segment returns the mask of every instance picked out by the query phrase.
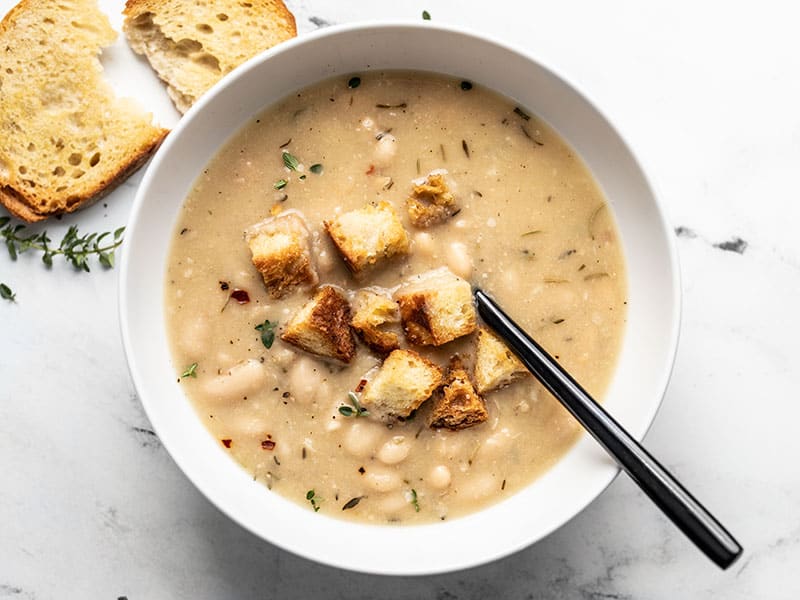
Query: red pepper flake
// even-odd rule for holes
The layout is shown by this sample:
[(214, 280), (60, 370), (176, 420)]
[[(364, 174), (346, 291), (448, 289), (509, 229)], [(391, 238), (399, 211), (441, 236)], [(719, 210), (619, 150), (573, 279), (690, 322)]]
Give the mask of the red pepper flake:
[(359, 383), (356, 387), (354, 391), (355, 393), (359, 393), (363, 391), (367, 383), (367, 379), (361, 379)]
[(262, 440), (261, 445), (262, 449), (270, 451), (274, 449), (276, 445), (275, 441), (269, 440)]
[(248, 292), (245, 290), (236, 288), (231, 293), (230, 297), (237, 301), (240, 304), (244, 304), (249, 303), (250, 299)]
[(222, 439), (221, 441), (223, 445), (227, 448), (230, 448), (232, 444), (232, 439)]
[(366, 172), (366, 175), (370, 175), (374, 173), (375, 171), (375, 166), (372, 164), (371, 164)]

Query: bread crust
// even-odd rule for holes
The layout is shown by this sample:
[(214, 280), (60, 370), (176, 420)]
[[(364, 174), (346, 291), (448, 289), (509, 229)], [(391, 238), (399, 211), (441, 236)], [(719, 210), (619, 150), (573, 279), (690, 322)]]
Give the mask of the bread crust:
[(488, 420), (488, 412), (483, 399), (475, 390), (470, 378), (459, 357), (454, 356), (451, 360), (445, 383), (441, 390), (434, 395), (433, 404), (429, 423), (431, 428), (444, 428), (456, 431), (472, 427)]
[[(13, 73), (12, 89), (7, 84), (2, 92), (13, 89), (14, 99), (18, 99), (20, 89), (30, 85), (31, 103), (15, 104), (7, 97), (3, 106), (8, 111), (3, 118), (8, 151), (0, 150), (0, 163), (6, 163), (9, 175), (0, 177), (0, 202), (13, 216), (28, 222), (37, 222), (52, 216), (72, 212), (95, 202), (106, 195), (146, 162), (170, 130), (151, 125), (128, 136), (112, 132), (118, 137), (112, 141), (123, 148), (118, 152), (127, 152), (123, 158), (108, 162), (108, 156), (118, 149), (105, 152), (106, 158), (98, 168), (93, 162), (80, 180), (61, 178), (58, 190), (53, 180), (39, 173), (24, 175), (23, 166), (32, 167), (25, 163), (19, 165), (22, 145), (33, 141), (25, 136), (31, 130), (41, 137), (40, 107), (39, 85), (33, 77), (47, 77), (54, 86), (64, 85), (70, 72), (64, 70), (64, 57), (55, 48), (53, 60), (32, 73)], [(31, 20), (57, 10), (72, 10), (77, 16), (81, 7), (62, 8), (34, 0), (22, 0), (8, 12), (0, 23), (0, 40), (6, 51), (3, 59), (12, 65), (22, 60), (32, 60), (30, 48), (38, 35), (42, 36), (35, 52), (46, 53), (51, 44), (57, 44), (53, 31), (63, 29), (59, 16), (43, 20), (34, 32), (27, 30)], [(92, 12), (80, 13), (97, 29), (74, 42), (76, 50), (86, 50), (85, 61), (96, 60), (96, 54), (116, 36), (106, 18), (95, 6)], [(86, 86), (71, 90), (84, 103), (95, 100), (103, 104), (94, 104), (88, 110), (111, 111), (118, 118), (130, 117), (125, 109), (114, 104), (116, 100), (112, 93), (90, 85), (95, 82), (90, 74), (85, 77)], [(51, 134), (63, 139), (62, 148), (85, 136), (82, 131), (70, 137), (70, 132), (60, 129)], [(33, 154), (23, 160), (42, 161), (42, 155)], [(98, 86), (106, 84), (96, 74)], [(142, 114), (134, 117), (145, 121)], [(37, 152), (42, 153), (45, 149), (36, 148)]]
[(342, 293), (332, 286), (322, 286), (310, 303), (303, 307), (288, 325), (285, 331), (281, 336), (282, 340), (315, 355), (335, 359), (348, 364), (356, 354), (356, 347), (350, 327), (350, 308), (349, 303)]

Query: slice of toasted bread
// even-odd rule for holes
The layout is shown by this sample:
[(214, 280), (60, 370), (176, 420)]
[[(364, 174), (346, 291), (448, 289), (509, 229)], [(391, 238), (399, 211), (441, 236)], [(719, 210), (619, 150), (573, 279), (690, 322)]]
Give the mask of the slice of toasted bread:
[(330, 358), (349, 363), (355, 355), (356, 347), (350, 327), (351, 316), (349, 302), (341, 290), (328, 285), (321, 287), (312, 299), (308, 302), (292, 317), (281, 337), (283, 341), (293, 345), (318, 356)]
[(204, 93), (223, 76), (256, 54), (297, 35), (294, 17), (281, 0), (249, 0), (245, 2), (236, 0), (127, 0), (124, 12), (126, 18), (123, 28), (133, 51), (145, 56), (159, 76), (167, 85), (167, 91), (179, 111), (183, 114)]
[(117, 99), (101, 75), (102, 67), (97, 57), (102, 47), (110, 45), (116, 36), (107, 19), (97, 8), (96, 0), (67, 0), (56, 2), (23, 0), (7, 14), (0, 24), (0, 129), (0, 200), (12, 214), (31, 223), (53, 215), (73, 211), (101, 197), (143, 164), (167, 134), (167, 130), (151, 125), (150, 117), (129, 100)]
[(468, 373), (465, 369), (459, 357), (455, 356), (451, 360), (444, 386), (435, 396), (430, 418), (430, 428), (445, 428), (455, 431), (468, 428), (484, 422), (488, 419), (488, 413), (484, 401), (474, 388)]

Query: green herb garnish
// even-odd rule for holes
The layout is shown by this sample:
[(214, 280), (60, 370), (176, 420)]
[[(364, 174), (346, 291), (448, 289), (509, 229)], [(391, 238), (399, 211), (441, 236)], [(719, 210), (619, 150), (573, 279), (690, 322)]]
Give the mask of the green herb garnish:
[(198, 366), (197, 361), (188, 366), (181, 375), (181, 378), (191, 377), (195, 378), (197, 377), (196, 370)]
[(0, 283), (0, 298), (13, 302), (15, 302), (15, 294), (5, 283)]
[(292, 171), (297, 171), (297, 168), (300, 164), (297, 158), (289, 152), (284, 150), (282, 154), (283, 154), (283, 161), (285, 166)]
[(306, 493), (306, 498), (312, 506), (315, 512), (318, 512), (320, 509), (320, 505), (321, 499), (315, 495), (315, 491), (312, 489)]
[(536, 230), (531, 230), (526, 232), (521, 235), (521, 237), (525, 237), (530, 236), (541, 233), (543, 231), (538, 229)]
[(350, 78), (348, 82), (348, 86), (350, 89), (354, 89), (358, 87), (361, 83), (361, 81), (360, 77), (356, 76)]
[(256, 326), (255, 329), (261, 332), (261, 342), (267, 349), (271, 348), (274, 342), (275, 336), (275, 329), (277, 326), (277, 322), (272, 322), (266, 319), (264, 322)]
[(420, 512), (420, 505), (419, 505), (417, 493), (415, 489), (411, 489), (411, 503), (413, 506), (416, 513)]
[(310, 167), (310, 171), (315, 174), (321, 174), (323, 170), (323, 165), (319, 163), (316, 163)]
[(352, 406), (343, 405), (338, 408), (341, 415), (348, 417), (356, 417), (366, 416), (370, 413), (360, 405), (358, 398), (354, 392), (348, 392), (348, 398)]
[(422, 13), (422, 19), (425, 20), (431, 20), (431, 16), (429, 12), (427, 10), (423, 10)]
[(280, 190), (284, 188), (288, 183), (289, 182), (285, 179), (281, 179), (277, 181), (276, 181), (273, 186), (275, 190)]
[(97, 255), (99, 263), (106, 268), (112, 268), (114, 264), (114, 251), (122, 242), (122, 235), (125, 229), (121, 227), (111, 232), (85, 234), (79, 236), (77, 226), (70, 226), (57, 248), (50, 246), (51, 240), (45, 231), (28, 235), (23, 233), (27, 226), (20, 224), (9, 224), (10, 217), (0, 217), (0, 235), (5, 241), (6, 247), (12, 260), (16, 260), (18, 255), (30, 250), (42, 251), (42, 261), (51, 268), (54, 256), (63, 255), (65, 259), (77, 269), (88, 272), (90, 271), (88, 260), (91, 254)]

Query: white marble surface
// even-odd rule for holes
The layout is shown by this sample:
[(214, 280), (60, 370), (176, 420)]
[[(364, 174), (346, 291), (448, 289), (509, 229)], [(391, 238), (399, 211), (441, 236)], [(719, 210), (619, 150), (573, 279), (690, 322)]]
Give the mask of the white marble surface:
[[(623, 476), (583, 513), (543, 541), (505, 560), (467, 571), (432, 577), (391, 579), (339, 571), (299, 559), (251, 536), (210, 505), (178, 470), (150, 430), (127, 373), (117, 323), (115, 270), (78, 273), (60, 262), (47, 271), (37, 257), (25, 255), (15, 262), (0, 253), (0, 280), (17, 292), (16, 304), (0, 300), (0, 383), (0, 598), (158, 599), (163, 598), (563, 598), (798, 598), (800, 557), (800, 403), (795, 392), (800, 293), (800, 186), (800, 38), (792, 2), (544, 2), (427, 0), (420, 2), (297, 0), (289, 2), (302, 33), (324, 24), (379, 18), (419, 18), (425, 8), (436, 21), (471, 26), (519, 45), (556, 66), (594, 97), (639, 152), (660, 187), (671, 222), (679, 231), (685, 307), (681, 342), (672, 383), (646, 444), (726, 524), (745, 546), (745, 556), (727, 572), (720, 571), (695, 550)], [(119, 41), (104, 57), (109, 77), (118, 89), (139, 96), (167, 126), (178, 118), (153, 74)], [(126, 222), (140, 172), (102, 204), (46, 226), (56, 239), (73, 223), (85, 231), (116, 228)], [(100, 1), (118, 26), (121, 0)], [(12, 0), (0, 0), (0, 15), (10, 8)]]

